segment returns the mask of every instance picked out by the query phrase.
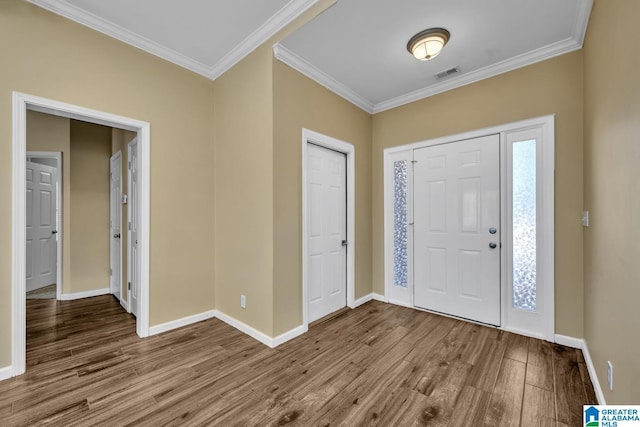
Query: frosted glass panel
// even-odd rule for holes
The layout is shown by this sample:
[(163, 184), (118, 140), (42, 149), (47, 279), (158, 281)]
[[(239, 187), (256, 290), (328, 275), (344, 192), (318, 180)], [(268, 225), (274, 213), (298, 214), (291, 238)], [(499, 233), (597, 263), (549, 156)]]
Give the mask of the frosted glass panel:
[(394, 286), (408, 287), (408, 260), (407, 223), (407, 170), (408, 162), (406, 160), (394, 162)]
[(513, 191), (512, 195), (513, 223), (513, 308), (532, 311), (536, 311), (536, 295), (537, 289), (536, 278), (537, 274), (536, 267), (536, 139), (513, 143)]

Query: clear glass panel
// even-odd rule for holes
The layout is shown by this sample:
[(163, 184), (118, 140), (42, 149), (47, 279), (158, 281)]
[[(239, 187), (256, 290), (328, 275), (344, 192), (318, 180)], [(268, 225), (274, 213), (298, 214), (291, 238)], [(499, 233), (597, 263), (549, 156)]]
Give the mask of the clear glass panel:
[(536, 311), (536, 294), (537, 290), (536, 279), (536, 179), (536, 139), (513, 143), (513, 191), (512, 195), (513, 225), (513, 308), (532, 311)]
[(408, 256), (407, 225), (407, 172), (408, 162), (406, 160), (394, 162), (394, 286), (408, 287)]

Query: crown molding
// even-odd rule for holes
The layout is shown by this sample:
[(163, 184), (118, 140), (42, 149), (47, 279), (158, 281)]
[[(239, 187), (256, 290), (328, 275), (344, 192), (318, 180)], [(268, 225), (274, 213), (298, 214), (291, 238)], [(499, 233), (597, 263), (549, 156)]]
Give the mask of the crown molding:
[(274, 57), (284, 63), (306, 76), (348, 101), (367, 112), (371, 114), (374, 112), (374, 104), (334, 78), (320, 70), (296, 54), (286, 48), (278, 43), (273, 46)]
[(126, 29), (68, 3), (62, 0), (27, 0), (27, 1), (51, 12), (64, 17), (130, 45), (206, 77), (211, 78), (211, 69), (206, 65)]
[(291, 0), (287, 5), (280, 10), (227, 54), (212, 67), (210, 71), (210, 78), (215, 80), (221, 75), (243, 59), (249, 54), (264, 43), (299, 16), (320, 0)]
[(447, 91), (483, 80), (539, 62), (577, 50), (581, 48), (581, 44), (572, 38), (569, 38), (523, 54), (522, 54), (486, 67), (481, 68), (424, 88), (378, 103), (374, 105), (373, 114), (388, 110)]
[(581, 0), (579, 3), (579, 7), (576, 22), (574, 27), (573, 38), (582, 47), (586, 33), (590, 15), (592, 8), (593, 4), (593, 0)]
[(29, 2), (51, 12), (64, 17), (130, 45), (208, 78), (214, 80), (237, 63), (320, 0), (291, 0), (267, 21), (235, 47), (213, 66), (209, 66), (184, 55), (86, 11), (63, 0), (26, 0)]

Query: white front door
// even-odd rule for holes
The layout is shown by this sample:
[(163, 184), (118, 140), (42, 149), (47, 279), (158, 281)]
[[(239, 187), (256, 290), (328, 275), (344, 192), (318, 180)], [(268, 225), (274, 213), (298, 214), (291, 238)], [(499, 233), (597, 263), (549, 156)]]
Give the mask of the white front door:
[(308, 298), (308, 321), (311, 322), (346, 306), (346, 257), (347, 253), (346, 238), (346, 155), (341, 153), (312, 144), (307, 145), (307, 201), (308, 235), (306, 236), (308, 248), (307, 270)]
[(140, 271), (138, 246), (139, 232), (139, 200), (140, 198), (138, 180), (138, 148), (137, 139), (135, 139), (128, 144), (129, 173), (128, 178), (129, 188), (128, 217), (129, 225), (128, 248), (129, 260), (128, 264), (129, 290), (129, 308), (132, 313), (137, 316), (139, 305), (138, 298)]
[(119, 151), (111, 157), (110, 162), (110, 275), (110, 285), (111, 293), (115, 295), (118, 299), (121, 299), (121, 284), (122, 276), (121, 272), (122, 256), (121, 236), (122, 218), (122, 207), (121, 166), (122, 160), (120, 151)]
[(56, 283), (57, 248), (56, 209), (56, 199), (57, 169), (53, 167), (34, 163), (26, 161), (26, 292)]
[(499, 134), (418, 149), (414, 153), (414, 304), (419, 307), (493, 325), (500, 325), (500, 228)]

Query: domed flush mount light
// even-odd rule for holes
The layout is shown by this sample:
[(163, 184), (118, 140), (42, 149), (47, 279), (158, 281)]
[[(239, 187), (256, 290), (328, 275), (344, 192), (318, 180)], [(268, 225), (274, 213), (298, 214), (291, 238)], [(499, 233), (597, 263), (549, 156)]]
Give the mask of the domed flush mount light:
[(407, 49), (416, 59), (423, 60), (429, 60), (434, 58), (439, 54), (450, 38), (450, 33), (446, 29), (440, 28), (432, 28), (420, 32), (412, 37), (407, 44)]

